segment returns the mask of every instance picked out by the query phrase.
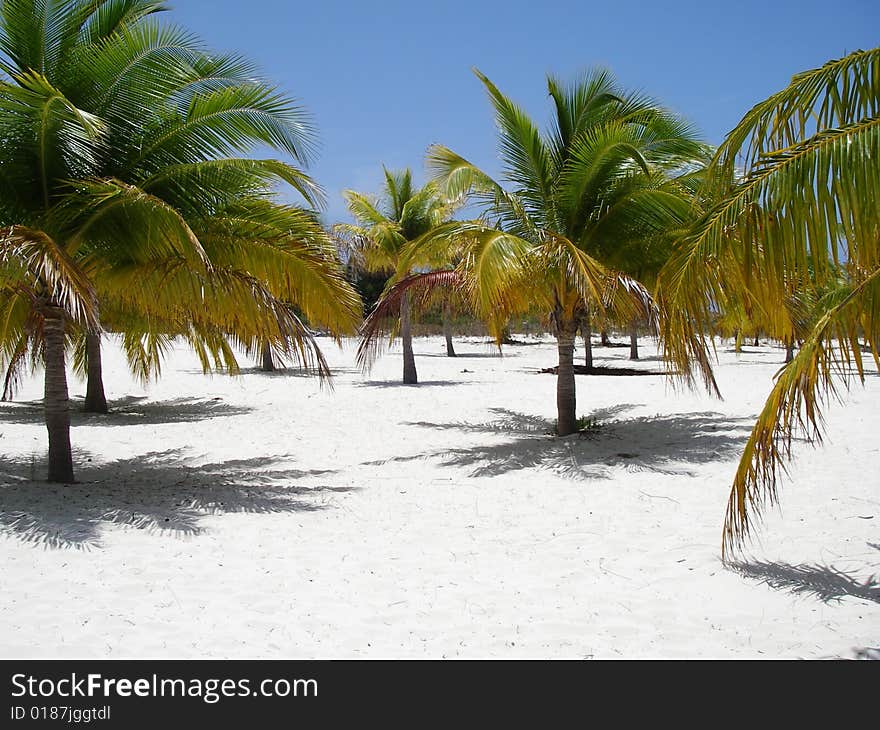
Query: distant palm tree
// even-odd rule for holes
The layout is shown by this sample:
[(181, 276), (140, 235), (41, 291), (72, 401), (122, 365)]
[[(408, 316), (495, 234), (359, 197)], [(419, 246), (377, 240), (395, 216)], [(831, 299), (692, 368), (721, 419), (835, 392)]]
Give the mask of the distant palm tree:
[[(437, 234), (455, 210), (456, 203), (440, 194), (435, 184), (429, 183), (421, 187), (413, 186), (411, 170), (392, 172), (385, 169), (385, 181), (380, 200), (350, 190), (345, 192), (349, 210), (357, 221), (357, 225), (339, 224), (334, 230), (348, 246), (351, 253), (360, 259), (367, 271), (384, 272), (393, 275), (395, 281), (405, 278), (426, 261), (404, 256), (404, 252), (412, 243)], [(403, 383), (416, 385), (418, 378), (412, 346), (411, 322), (412, 318), (411, 299), (406, 293), (395, 306), (399, 317), (399, 329), (403, 347)], [(441, 237), (446, 245), (450, 245), (451, 239)]]
[(753, 512), (777, 500), (778, 476), (784, 460), (790, 456), (793, 437), (801, 431), (818, 443), (822, 435), (821, 407), (837, 390), (837, 378), (864, 377), (861, 337), (880, 365), (880, 340), (880, 148), (880, 48), (857, 52), (795, 76), (787, 87), (751, 108), (718, 149), (710, 166), (710, 187), (716, 203), (696, 222), (661, 275), (660, 298), (665, 352), (689, 382), (699, 373), (709, 387), (716, 388), (705, 337), (717, 315), (741, 306), (773, 336), (791, 338), (797, 333), (798, 308), (791, 305), (793, 297), (807, 301), (809, 327), (799, 351), (780, 372), (747, 443), (732, 486), (724, 528), (723, 552), (738, 545), (750, 532)]
[(484, 208), (483, 222), (451, 223), (412, 245), (408, 255), (429, 255), (432, 250), (442, 248), (453, 232), (471, 243), (455, 275), (415, 277), (400, 288), (414, 291), (437, 282), (458, 281), (479, 314), (490, 322), (498, 335), (512, 315), (536, 309), (547, 313), (558, 344), (557, 433), (564, 436), (577, 430), (576, 401), (573, 356), (576, 335), (591, 308), (604, 313), (614, 310), (623, 321), (650, 315), (652, 306), (646, 289), (633, 279), (602, 263), (626, 242), (648, 239), (688, 217), (690, 203), (687, 191), (672, 179), (672, 174), (695, 162), (705, 151), (689, 125), (648, 98), (620, 91), (608, 72), (595, 71), (567, 87), (550, 77), (547, 86), (556, 111), (552, 128), (542, 135), (533, 121), (486, 77), (476, 72), (489, 93), (500, 132), (499, 147), (506, 187), (446, 147), (433, 146), (427, 160), (442, 190), (451, 198), (467, 194)]

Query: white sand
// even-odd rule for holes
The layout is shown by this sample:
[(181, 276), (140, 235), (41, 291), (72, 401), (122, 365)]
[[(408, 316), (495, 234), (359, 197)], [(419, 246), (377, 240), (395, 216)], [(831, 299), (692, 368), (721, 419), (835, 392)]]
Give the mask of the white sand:
[[(555, 377), (534, 372), (556, 363), (553, 343), (508, 347), (501, 359), (479, 339), (456, 341), (461, 358), (447, 359), (439, 337), (416, 340), (420, 387), (400, 386), (400, 354), (387, 354), (367, 378), (355, 370), (352, 343), (341, 353), (328, 343), (327, 356), (338, 369), (333, 392), (298, 374), (203, 377), (194, 356), (182, 348), (171, 356), (162, 379), (145, 390), (128, 376), (116, 346), (105, 348), (106, 385), (116, 412), (108, 418), (76, 416), (73, 433), (80, 485), (59, 488), (39, 481), (45, 470), (40, 376), (27, 381), (15, 404), (0, 406), (0, 577), (0, 657), (573, 657), (857, 657), (880, 641), (880, 506), (880, 380), (875, 373), (828, 412), (829, 440), (819, 450), (800, 443), (790, 475), (781, 486), (782, 510), (770, 512), (746, 558), (752, 578), (722, 568), (719, 557), (720, 530), (728, 489), (739, 453), (784, 352), (767, 344), (738, 357), (724, 350), (717, 373), (726, 401), (675, 390), (661, 377), (578, 377), (579, 414), (595, 414), (603, 425), (591, 438), (554, 439), (546, 435), (555, 413)], [(628, 365), (628, 348), (596, 350), (597, 363)], [(71, 393), (81, 397), (85, 386), (74, 380)], [(647, 358), (637, 367), (659, 367)]]

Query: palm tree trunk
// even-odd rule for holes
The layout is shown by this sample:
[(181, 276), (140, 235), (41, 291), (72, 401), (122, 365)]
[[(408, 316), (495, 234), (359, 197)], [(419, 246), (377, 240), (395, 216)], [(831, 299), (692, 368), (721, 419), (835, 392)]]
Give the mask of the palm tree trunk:
[(601, 347), (609, 347), (609, 341), (608, 334), (607, 330), (603, 328), (600, 335), (601, 337)]
[(70, 437), (70, 420), (68, 387), (66, 378), (64, 333), (65, 327), (65, 317), (63, 311), (56, 307), (46, 307), (43, 322), (45, 379), (44, 402), (45, 421), (48, 433), (49, 450), (48, 459), (48, 481), (54, 482), (73, 483), (74, 478)]
[(786, 348), (785, 363), (787, 364), (793, 361), (794, 355), (794, 344), (793, 340), (786, 340), (785, 344)]
[(571, 326), (561, 327), (557, 334), (558, 356), (557, 395), (557, 435), (565, 436), (577, 431), (576, 403), (576, 391), (574, 369), (574, 354), (577, 326), (573, 323), (566, 323)]
[(401, 302), (400, 314), (401, 322), (401, 336), (403, 344), (403, 384), (418, 384), (417, 374), (412, 346), (411, 321), (410, 308), (411, 306), (409, 293), (406, 293)]
[(443, 308), (443, 332), (445, 337), (447, 354), (448, 357), (456, 357), (452, 340), (451, 323), (451, 308), (448, 303), (444, 303)]
[(276, 368), (273, 358), (271, 347), (268, 342), (263, 342), (261, 350), (261, 371), (268, 372), (274, 372)]
[(86, 332), (87, 387), (83, 410), (88, 413), (106, 414), (108, 410), (103, 381), (101, 339), (101, 332)]
[(737, 330), (735, 334), (735, 353), (742, 353), (742, 334), (740, 330)]
[(585, 346), (585, 365), (588, 369), (593, 367), (593, 361), (592, 342), (591, 338), (592, 334), (591, 329), (591, 324), (588, 314), (584, 319), (581, 329), (581, 335), (584, 340)]
[(639, 360), (638, 333), (636, 324), (632, 324), (630, 332), (630, 360)]

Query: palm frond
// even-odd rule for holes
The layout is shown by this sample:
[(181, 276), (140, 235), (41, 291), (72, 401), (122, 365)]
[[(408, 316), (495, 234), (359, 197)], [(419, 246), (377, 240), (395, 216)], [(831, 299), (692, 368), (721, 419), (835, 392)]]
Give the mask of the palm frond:
[(3, 131), (0, 148), (4, 155), (3, 163), (4, 174), (15, 179), (18, 186), (35, 191), (31, 194), (46, 210), (50, 206), (56, 180), (87, 175), (95, 169), (106, 129), (103, 119), (79, 108), (39, 73), (28, 71), (14, 77), (14, 83), (0, 83), (0, 127)]
[(357, 353), (357, 362), (365, 372), (369, 371), (383, 349), (387, 336), (394, 332), (404, 297), (409, 297), (414, 313), (424, 311), (434, 303), (438, 290), (449, 291), (465, 286), (465, 280), (458, 270), (443, 270), (410, 275), (394, 284), (383, 296), (371, 314), (364, 322), (361, 328), (361, 341)]
[(795, 75), (789, 85), (753, 107), (728, 135), (723, 144), (719, 146), (713, 159), (714, 164), (725, 168), (732, 174), (736, 165), (743, 165), (747, 170), (767, 155), (794, 146), (822, 131), (845, 126), (859, 120), (880, 115), (880, 91), (877, 80), (880, 69), (880, 47), (865, 51), (859, 50), (815, 68)]
[(504, 95), (485, 75), (474, 68), (475, 73), (487, 89), (494, 108), (499, 132), (499, 151), (505, 167), (505, 174), (515, 187), (517, 194), (524, 202), (534, 216), (544, 217), (553, 207), (553, 182), (554, 170), (551, 156), (539, 130), (524, 111)]
[(268, 186), (285, 183), (297, 191), (310, 206), (321, 207), (325, 201), (324, 192), (310, 177), (296, 167), (277, 160), (260, 160), (244, 158), (221, 158), (166, 166), (142, 180), (138, 187), (196, 214), (219, 209), (243, 197), (251, 198), (266, 194)]
[(303, 109), (282, 94), (264, 84), (253, 82), (219, 89), (193, 97), (185, 115), (172, 114), (146, 133), (142, 150), (137, 157), (137, 164), (145, 168), (215, 157), (227, 157), (250, 152), (260, 143), (283, 151), (299, 162), (307, 162), (312, 154), (314, 145), (314, 132), (311, 121)]
[(880, 367), (880, 265), (850, 285), (834, 292), (834, 301), (826, 302), (825, 313), (819, 320), (793, 360), (782, 369), (746, 444), (732, 487), (725, 520), (722, 552), (726, 556), (730, 550), (739, 546), (750, 533), (754, 514), (778, 501), (777, 486), (785, 461), (790, 458), (793, 438), (800, 433), (815, 443), (820, 443), (823, 435), (822, 408), (829, 398), (839, 398), (838, 381), (848, 382), (855, 377), (864, 380), (865, 371), (858, 336), (863, 332), (876, 362)]
[(141, 262), (173, 255), (189, 260), (195, 265), (208, 265), (208, 260), (200, 241), (180, 212), (161, 199), (122, 181), (109, 179), (73, 181), (74, 191), (64, 198), (53, 212), (53, 219), (69, 231), (68, 250), (74, 254), (81, 250), (92, 259), (99, 258), (108, 263), (131, 261)]
[(97, 324), (97, 311), (94, 287), (82, 270), (66, 251), (44, 232), (17, 226), (0, 229), (0, 280), (4, 288), (15, 289), (29, 297), (37, 309), (43, 306), (61, 307), (67, 316), (87, 328), (95, 328)]

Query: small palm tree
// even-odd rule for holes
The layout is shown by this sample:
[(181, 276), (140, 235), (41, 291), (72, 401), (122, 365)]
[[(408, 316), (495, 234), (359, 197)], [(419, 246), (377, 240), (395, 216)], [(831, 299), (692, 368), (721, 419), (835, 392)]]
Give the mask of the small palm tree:
[[(73, 482), (73, 466), (69, 434), (70, 426), (65, 358), (67, 323), (74, 322), (85, 328), (97, 327), (97, 302), (92, 284), (82, 270), (46, 231), (7, 225), (0, 229), (0, 302), (4, 323), (0, 345), (0, 351), (5, 359), (20, 361), (27, 356), (31, 340), (38, 336), (45, 370), (44, 411), (49, 440), (48, 477), (50, 481)], [(5, 387), (9, 387), (13, 372), (6, 376)]]
[[(357, 221), (357, 225), (339, 224), (334, 230), (348, 246), (350, 252), (360, 260), (368, 271), (390, 273), (396, 282), (409, 276), (419, 264), (425, 262), (403, 254), (412, 243), (436, 235), (454, 212), (456, 205), (452, 200), (440, 194), (435, 184), (429, 183), (421, 187), (414, 186), (410, 169), (393, 173), (385, 169), (382, 196), (377, 200), (351, 190), (344, 192), (349, 209)], [(399, 318), (399, 329), (403, 347), (403, 383), (416, 385), (418, 378), (412, 346), (412, 310), (410, 294), (404, 294), (396, 304)]]
[[(731, 490), (723, 536), (722, 552), (739, 545), (750, 532), (753, 514), (764, 505), (776, 502), (779, 472), (797, 432), (821, 441), (821, 407), (837, 390), (839, 379), (864, 378), (861, 337), (880, 365), (880, 209), (880, 82), (880, 48), (857, 52), (795, 76), (788, 86), (751, 109), (718, 149), (711, 163), (710, 191), (716, 202), (693, 226), (661, 274), (660, 298), (665, 352), (689, 382), (699, 373), (708, 386), (716, 388), (705, 337), (718, 313), (743, 308), (772, 335), (792, 341), (799, 317), (791, 299), (812, 300), (802, 347), (779, 374), (745, 447)], [(738, 167), (744, 165), (744, 174), (734, 177)]]

